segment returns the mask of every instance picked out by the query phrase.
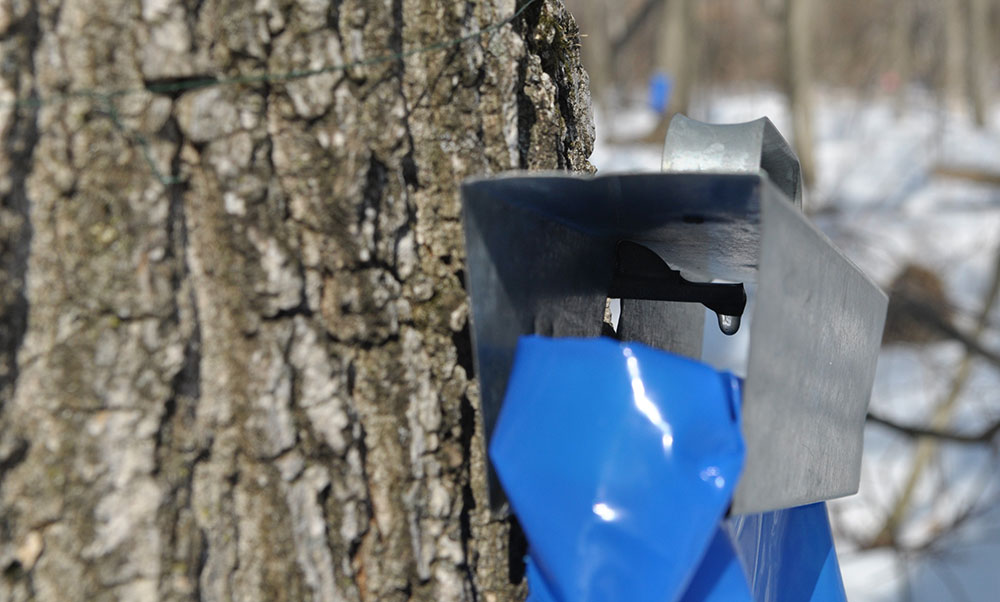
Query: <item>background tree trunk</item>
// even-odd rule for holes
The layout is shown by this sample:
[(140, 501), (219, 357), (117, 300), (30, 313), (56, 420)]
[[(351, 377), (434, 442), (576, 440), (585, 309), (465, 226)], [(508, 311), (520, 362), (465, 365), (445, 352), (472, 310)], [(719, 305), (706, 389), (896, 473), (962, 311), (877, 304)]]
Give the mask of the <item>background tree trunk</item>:
[(945, 106), (955, 110), (965, 106), (967, 87), (966, 82), (967, 64), (967, 49), (966, 28), (967, 16), (966, 3), (962, 0), (944, 0), (942, 8), (944, 12), (944, 51), (942, 75), (942, 92)]
[(657, 72), (667, 74), (671, 79), (668, 106), (653, 130), (643, 138), (644, 142), (663, 145), (670, 121), (675, 114), (689, 115), (690, 104), (696, 73), (699, 34), (695, 30), (698, 25), (695, 18), (693, 3), (689, 0), (663, 0), (660, 19), (660, 26), (657, 30), (655, 51)]
[(814, 70), (812, 56), (812, 50), (814, 35), (812, 28), (813, 20), (812, 0), (787, 0), (786, 9), (787, 87), (792, 119), (795, 152), (799, 160), (806, 185), (814, 184), (816, 173), (816, 165), (814, 156), (813, 115), (813, 90)]
[(590, 79), (590, 88), (593, 102), (606, 117), (604, 123), (610, 122), (612, 87), (614, 80), (613, 68), (614, 58), (610, 47), (609, 30), (610, 7), (605, 1), (587, 1), (580, 7), (584, 14), (581, 17), (581, 24), (585, 20), (587, 30), (583, 33), (586, 37), (582, 42), (583, 59)]
[(989, 0), (968, 0), (968, 80), (970, 102), (974, 121), (978, 127), (985, 127), (989, 105), (988, 91), (991, 85), (991, 71), (990, 26), (991, 20)]
[[(509, 0), (445, 3), (422, 0), (201, 0), (6, 0), (0, 3), (0, 137), (0, 313), (0, 600), (506, 600), (523, 594), (517, 541), (511, 548), (508, 523), (490, 519), (468, 329), (457, 183), (466, 176), (516, 168), (587, 169), (593, 134), (586, 74), (580, 68), (576, 26), (557, 0), (538, 0), (510, 23), (474, 39), (425, 52), (414, 49), (461, 37), (508, 18), (525, 2)], [(198, 80), (311, 69), (345, 62), (355, 66), (299, 79), (266, 78), (202, 87)], [(67, 93), (95, 88), (130, 90), (110, 97)], [(403, 60), (375, 61), (392, 53), (406, 53)]]
[(693, 15), (693, 7), (690, 0), (664, 0), (665, 5), (661, 17), (662, 23), (657, 40), (656, 57), (658, 70), (668, 74), (672, 79), (672, 85), (667, 113), (670, 116), (677, 113), (687, 114), (689, 110), (696, 60), (695, 46), (698, 34), (693, 31), (695, 25)]
[(887, 69), (895, 75), (894, 105), (897, 116), (902, 114), (906, 106), (909, 83), (911, 78), (913, 47), (911, 36), (914, 19), (914, 9), (912, 0), (893, 0), (891, 7), (890, 53), (891, 59)]

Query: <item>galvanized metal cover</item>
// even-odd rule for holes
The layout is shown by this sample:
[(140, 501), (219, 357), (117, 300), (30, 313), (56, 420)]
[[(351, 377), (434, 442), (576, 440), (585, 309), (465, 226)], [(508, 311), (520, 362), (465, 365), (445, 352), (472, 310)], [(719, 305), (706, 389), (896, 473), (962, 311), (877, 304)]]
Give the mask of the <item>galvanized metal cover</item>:
[[(475, 357), (487, 438), (494, 427), (519, 335), (598, 336), (614, 267), (616, 242), (623, 239), (642, 243), (688, 277), (758, 283), (744, 406), (744, 432), (748, 445), (747, 466), (734, 500), (733, 512), (753, 512), (807, 503), (856, 492), (860, 474), (861, 430), (869, 398), (887, 301), (884, 294), (828, 242), (763, 174), (668, 173), (587, 177), (547, 174), (518, 174), (466, 182), (462, 188)], [(702, 328), (694, 313), (676, 308), (657, 312), (652, 302), (640, 302), (646, 317), (672, 319), (694, 318), (692, 325), (671, 324), (669, 337), (657, 336), (658, 324), (631, 325), (626, 334), (648, 344), (691, 354)], [(493, 507), (501, 507), (503, 498), (494, 480)]]

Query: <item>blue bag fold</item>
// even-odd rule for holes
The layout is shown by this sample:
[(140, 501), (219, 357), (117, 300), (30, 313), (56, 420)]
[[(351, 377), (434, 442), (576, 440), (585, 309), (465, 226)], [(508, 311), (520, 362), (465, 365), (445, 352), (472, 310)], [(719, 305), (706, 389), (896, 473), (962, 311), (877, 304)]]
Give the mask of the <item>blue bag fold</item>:
[(693, 578), (680, 602), (754, 602), (746, 577), (743, 559), (738, 556), (733, 532), (727, 521), (721, 521), (703, 558)]
[(765, 513), (738, 516), (728, 519), (737, 542), (738, 553), (743, 560), (755, 602), (844, 602), (846, 598), (825, 504), (823, 502)]
[(660, 602), (680, 599), (690, 584), (728, 506), (743, 463), (744, 450), (739, 421), (739, 379), (703, 364), (641, 345), (604, 339), (553, 339), (533, 336), (521, 338), (502, 410), (492, 436), (490, 455), (502, 484), (530, 543), (529, 580), (533, 601), (592, 602), (623, 599)]

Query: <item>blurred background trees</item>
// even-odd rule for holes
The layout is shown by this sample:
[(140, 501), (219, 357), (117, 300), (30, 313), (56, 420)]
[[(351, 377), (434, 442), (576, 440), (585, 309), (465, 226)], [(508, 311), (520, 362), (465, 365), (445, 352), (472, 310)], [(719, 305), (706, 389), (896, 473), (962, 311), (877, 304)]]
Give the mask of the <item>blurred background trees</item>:
[(667, 75), (671, 83), (667, 111), (655, 133), (663, 134), (670, 116), (677, 111), (698, 118), (708, 98), (724, 89), (767, 86), (786, 92), (793, 116), (792, 138), (810, 181), (816, 169), (810, 130), (813, 118), (812, 97), (815, 86), (848, 87), (866, 95), (895, 95), (901, 98), (915, 87), (936, 96), (944, 106), (970, 112), (979, 126), (986, 125), (991, 86), (991, 67), (1000, 56), (1000, 49), (992, 40), (998, 27), (996, 3), (991, 0), (849, 0), (819, 3), (814, 0), (625, 0), (613, 3), (602, 0), (566, 0), (581, 26), (585, 66), (591, 75), (593, 97), (600, 110), (612, 111), (646, 88), (651, 77), (658, 73)]

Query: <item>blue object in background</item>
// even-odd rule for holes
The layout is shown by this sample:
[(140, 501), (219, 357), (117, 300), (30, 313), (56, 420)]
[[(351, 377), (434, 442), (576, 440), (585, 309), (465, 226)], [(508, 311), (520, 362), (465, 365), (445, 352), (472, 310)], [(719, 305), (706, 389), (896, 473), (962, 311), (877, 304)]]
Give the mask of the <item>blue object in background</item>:
[(673, 85), (673, 80), (671, 76), (665, 73), (658, 72), (653, 74), (650, 78), (649, 82), (648, 99), (648, 104), (650, 108), (658, 113), (664, 113), (668, 108)]
[(501, 415), (493, 434), (490, 456), (530, 545), (526, 566), (531, 602), (592, 602), (608, 600), (707, 602), (843, 602), (845, 596), (824, 503), (759, 514), (724, 518), (743, 463), (744, 451), (739, 422), (740, 380), (697, 362), (638, 344), (602, 339), (550, 339), (534, 336), (521, 338)]
[[(520, 340), (503, 408), (492, 436), (491, 457), (512, 506), (528, 538), (534, 574), (544, 580), (549, 596), (563, 602), (584, 602), (610, 600), (655, 601), (676, 600), (691, 579), (730, 501), (744, 458), (737, 406), (739, 380), (700, 363), (634, 343), (621, 343), (608, 339), (549, 339), (531, 335)], [(532, 592), (542, 588), (531, 580)]]

